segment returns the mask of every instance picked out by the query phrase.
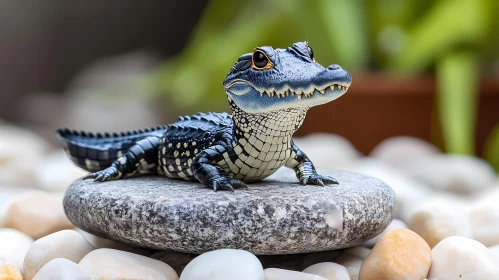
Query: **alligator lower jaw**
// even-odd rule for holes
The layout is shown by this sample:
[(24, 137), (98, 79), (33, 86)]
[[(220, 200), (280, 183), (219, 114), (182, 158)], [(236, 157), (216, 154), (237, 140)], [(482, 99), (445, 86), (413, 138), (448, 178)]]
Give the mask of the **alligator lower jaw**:
[(288, 89), (281, 92), (275, 91), (276, 90), (261, 91), (260, 94), (262, 98), (265, 95), (269, 96), (267, 97), (272, 97), (276, 96), (279, 98), (284, 98), (290, 96), (288, 95), (295, 96), (296, 96), (298, 100), (302, 100), (300, 99), (305, 98), (311, 97), (315, 94), (320, 94), (325, 95), (328, 91), (333, 93), (336, 89), (340, 90), (344, 93), (349, 89), (347, 88), (349, 87), (338, 84), (334, 84), (326, 87), (320, 90), (316, 88), (309, 92), (304, 92), (300, 90), (296, 91), (291, 90), (293, 89)]

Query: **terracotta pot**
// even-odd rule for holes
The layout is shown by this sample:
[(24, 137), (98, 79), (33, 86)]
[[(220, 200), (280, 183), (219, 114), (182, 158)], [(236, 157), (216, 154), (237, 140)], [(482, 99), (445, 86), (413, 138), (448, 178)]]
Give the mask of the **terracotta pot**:
[[(430, 141), (432, 137), (432, 114), (436, 90), (435, 81), (432, 76), (402, 77), (385, 74), (359, 73), (353, 75), (353, 83), (347, 94), (335, 101), (322, 106), (318, 106), (310, 110), (302, 127), (296, 135), (303, 135), (314, 132), (329, 132), (341, 135), (349, 139), (361, 152), (368, 154), (380, 141), (393, 136), (407, 135), (421, 138)], [(495, 125), (499, 123), (499, 78), (481, 78), (480, 87), (479, 106), (476, 127), (476, 141), (478, 154), (481, 154), (485, 140)]]

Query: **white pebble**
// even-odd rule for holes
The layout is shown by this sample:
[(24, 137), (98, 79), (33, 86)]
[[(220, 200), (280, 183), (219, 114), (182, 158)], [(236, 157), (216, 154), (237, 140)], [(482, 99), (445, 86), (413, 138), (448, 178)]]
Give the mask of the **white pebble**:
[(174, 269), (167, 264), (160, 261), (143, 256), (127, 252), (111, 249), (98, 249), (91, 252), (82, 259), (79, 264), (85, 270), (97, 279), (102, 280), (140, 279), (157, 280), (179, 280), (178, 276)]
[(372, 250), (364, 247), (359, 246), (351, 248), (344, 251), (338, 258), (333, 261), (347, 268), (350, 279), (358, 279), (359, 274), (361, 266), (363, 262), (368, 256), (371, 251)]
[(364, 246), (371, 248), (375, 246), (376, 244), (385, 233), (390, 230), (400, 228), (408, 228), (406, 224), (402, 221), (397, 219), (393, 219), (391, 223), (389, 225), (382, 233), (375, 237), (365, 242), (363, 245)]
[(475, 157), (460, 155), (440, 155), (436, 156), (428, 157), (413, 161), (411, 165), (404, 169), (407, 175), (417, 179), (424, 184), (437, 190), (448, 191), (461, 194), (467, 194), (478, 193), (490, 187), (495, 179), (495, 173), (492, 167), (485, 160)]
[(64, 258), (74, 262), (78, 262), (86, 255), (94, 249), (94, 248), (88, 241), (75, 231), (71, 230), (64, 230), (49, 235), (45, 237), (41, 238), (34, 242), (28, 251), (24, 260), (24, 271), (26, 280), (31, 280), (43, 266), (53, 259), (60, 258)]
[(473, 234), (473, 239), (478, 241), (487, 246), (499, 244), (499, 193), (499, 189), (498, 186), (484, 193), (471, 204), (469, 211), (469, 217)]
[(313, 133), (306, 136), (293, 138), (293, 140), (297, 146), (299, 146), (301, 150), (305, 152), (312, 161), (316, 167), (329, 168), (337, 168), (350, 165), (356, 161), (361, 154), (356, 149), (347, 139), (339, 135), (327, 133)]
[(496, 246), (489, 247), (489, 252), (491, 253), (494, 263), (498, 264), (499, 267), (499, 243), (498, 245), (494, 245)]
[(41, 268), (33, 279), (34, 280), (91, 280), (92, 276), (79, 265), (67, 259), (61, 258), (57, 258), (52, 260), (46, 264)]
[(62, 150), (46, 155), (39, 164), (39, 166), (34, 172), (37, 187), (50, 192), (64, 192), (72, 182), (88, 173), (71, 162), (65, 153)]
[(414, 160), (434, 155), (441, 151), (432, 144), (419, 138), (407, 136), (399, 136), (386, 139), (381, 142), (374, 148), (369, 155), (380, 160), (394, 167), (398, 168), (407, 164)]
[(449, 280), (471, 279), (476, 280), (484, 280), (499, 279), (499, 274), (498, 265), (493, 262), (493, 258), (488, 249), (482, 244), (474, 240), (457, 236), (453, 236), (445, 239), (435, 246), (432, 251), (432, 264), (427, 278), (430, 280), (442, 279)]
[[(273, 268), (268, 268), (264, 270), (264, 277), (266, 278), (262, 278), (260, 279), (271, 280), (328, 280), (328, 279), (317, 275), (301, 272), (289, 270)], [(232, 279), (236, 279), (234, 278), (226, 278), (227, 280)]]
[(378, 160), (370, 158), (365, 158), (358, 161), (354, 167), (350, 170), (378, 178), (390, 186), (395, 192), (397, 197), (396, 202), (394, 217), (402, 220), (407, 223), (408, 219), (411, 215), (415, 207), (430, 198), (434, 195), (434, 191), (422, 184)]
[(351, 280), (347, 269), (343, 266), (336, 263), (330, 262), (324, 262), (322, 263), (315, 264), (303, 270), (303, 272), (320, 276), (325, 278), (329, 280)]
[(35, 183), (33, 171), (39, 167), (38, 163), (50, 149), (50, 145), (43, 139), (39, 136), (32, 132), (24, 129), (4, 124), (0, 124), (0, 161), (3, 165), (0, 169), (0, 184), (15, 186), (27, 186), (32, 187)]
[(14, 198), (7, 207), (4, 223), (4, 227), (13, 228), (23, 232), (35, 239), (37, 239), (47, 235), (61, 230), (74, 228), (67, 218), (64, 212), (62, 202), (63, 196), (58, 194), (52, 194), (39, 191), (32, 191), (20, 195)]
[(199, 279), (210, 280), (228, 280), (232, 279), (249, 280), (264, 280), (264, 274), (262, 265), (256, 256), (244, 250), (228, 249), (221, 249), (202, 254), (191, 261), (184, 269), (180, 277), (181, 280), (195, 280)]
[(428, 244), (432, 248), (442, 240), (448, 237), (453, 236), (471, 237), (472, 233), (471, 226), (468, 217), (469, 214), (465, 206), (467, 204), (446, 196), (442, 196), (426, 202), (417, 209), (410, 218), (408, 224), (409, 228), (422, 237)]
[(21, 232), (15, 229), (1, 228), (0, 231), (0, 266), (11, 264), (17, 267), (23, 275), (23, 263), (26, 253), (34, 241), (32, 238)]

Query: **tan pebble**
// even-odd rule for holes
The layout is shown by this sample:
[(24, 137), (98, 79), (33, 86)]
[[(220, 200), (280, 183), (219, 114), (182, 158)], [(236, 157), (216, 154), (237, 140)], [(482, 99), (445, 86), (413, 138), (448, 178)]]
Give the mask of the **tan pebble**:
[(389, 226), (380, 234), (377, 236), (365, 242), (363, 245), (364, 246), (371, 248), (375, 246), (376, 244), (384, 234), (385, 233), (390, 230), (398, 228), (408, 228), (406, 224), (402, 221), (397, 219), (393, 219)]
[(9, 264), (8, 264), (0, 267), (0, 280), (23, 280), (23, 279), (19, 270), (18, 270), (16, 266)]
[(330, 262), (322, 262), (324, 263), (319, 263), (311, 266), (302, 271), (305, 273), (308, 273), (320, 276), (325, 278), (329, 280), (350, 280), (350, 277), (347, 268), (343, 266), (336, 263)]
[(420, 280), (426, 277), (430, 268), (432, 251), (426, 241), (411, 230), (400, 228), (386, 232), (362, 264), (359, 274), (359, 280)]
[(47, 235), (61, 230), (74, 228), (67, 218), (64, 212), (62, 204), (62, 195), (51, 194), (39, 191), (35, 191), (23, 194), (13, 199), (8, 207), (5, 222), (5, 227), (16, 229), (35, 239), (43, 237)]
[(329, 280), (325, 278), (317, 275), (301, 272), (282, 269), (272, 268), (268, 268), (264, 270), (265, 280)]

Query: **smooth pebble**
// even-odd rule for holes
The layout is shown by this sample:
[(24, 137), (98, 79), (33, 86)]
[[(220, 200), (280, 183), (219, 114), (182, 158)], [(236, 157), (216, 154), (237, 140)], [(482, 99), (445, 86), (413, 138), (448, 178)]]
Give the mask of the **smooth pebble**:
[(496, 246), (489, 247), (489, 251), (491, 254), (494, 261), (494, 263), (496, 263), (499, 267), (499, 245), (494, 245)]
[(37, 188), (39, 188), (49, 192), (64, 192), (72, 182), (88, 173), (71, 162), (65, 153), (62, 149), (45, 156), (39, 164), (39, 168), (35, 168), (34, 174)]
[(21, 273), (17, 267), (13, 265), (9, 264), (5, 264), (7, 265), (0, 266), (0, 280), (23, 280)]
[(24, 261), (24, 271), (26, 280), (31, 280), (43, 266), (53, 259), (60, 258), (64, 258), (74, 262), (78, 262), (86, 255), (95, 248), (83, 237), (78, 233), (72, 230), (64, 230), (49, 235), (39, 239), (34, 242), (26, 254)]
[(416, 210), (414, 212), (410, 218), (408, 224), (409, 228), (418, 234), (428, 243), (430, 247), (433, 247), (442, 240), (448, 237), (453, 236), (472, 237), (472, 229), (468, 218), (469, 213), (465, 207), (464, 208), (465, 203), (445, 196), (440, 197), (427, 201)]
[(330, 262), (324, 262), (322, 263), (315, 264), (303, 270), (303, 272), (320, 276), (325, 278), (329, 280), (351, 280), (347, 269), (343, 266), (336, 263)]
[(404, 172), (410, 176), (418, 180), (424, 184), (437, 190), (447, 191), (460, 194), (467, 194), (478, 193), (490, 187), (495, 179), (495, 172), (491, 166), (485, 160), (475, 157), (460, 155), (435, 155), (437, 156), (427, 157), (417, 160), (412, 161), (410, 165), (404, 168)]
[(39, 191), (34, 191), (19, 195), (13, 199), (7, 207), (4, 227), (13, 228), (25, 233), (35, 239), (37, 239), (58, 231), (66, 229), (70, 229), (74, 227), (69, 221), (66, 216), (63, 209), (62, 202), (63, 196), (59, 194), (52, 194)]
[(195, 280), (199, 279), (210, 280), (228, 280), (232, 279), (249, 280), (264, 280), (264, 274), (262, 265), (256, 256), (244, 250), (228, 249), (219, 249), (202, 254), (195, 258), (189, 263), (187, 264), (180, 277), (181, 280)]
[(358, 279), (360, 269), (363, 262), (368, 256), (371, 251), (371, 249), (359, 246), (351, 248), (344, 251), (339, 257), (334, 260), (334, 262), (343, 266), (348, 270), (348, 273), (351, 279), (356, 280)]
[(427, 278), (430, 280), (462, 280), (466, 279), (481, 280), (486, 280), (499, 279), (499, 265), (494, 263), (494, 259), (489, 249), (479, 242), (471, 239), (457, 236), (453, 236), (443, 240), (432, 249), (432, 265)]
[[(317, 275), (301, 272), (289, 270), (273, 268), (268, 268), (264, 270), (264, 278), (260, 278), (262, 279), (269, 280), (328, 280), (328, 279)], [(227, 280), (232, 279), (237, 279), (235, 278), (226, 278)]]
[(98, 280), (110, 280), (133, 279), (164, 280), (179, 280), (178, 276), (174, 269), (167, 264), (144, 256), (127, 252), (111, 249), (107, 249), (97, 249), (91, 252), (82, 259), (79, 264), (83, 269), (87, 271)]
[(316, 167), (329, 168), (335, 168), (347, 166), (353, 164), (358, 159), (361, 154), (356, 149), (349, 140), (339, 135), (327, 133), (313, 133), (306, 136), (293, 138), (294, 143), (299, 146), (301, 150), (305, 152), (312, 161)]
[(486, 246), (491, 246), (499, 244), (499, 183), (494, 188), (482, 194), (474, 201), (472, 203), (469, 209), (469, 218), (472, 230), (472, 239), (476, 240), (485, 245)]
[(61, 258), (57, 258), (52, 260), (46, 264), (41, 268), (33, 279), (34, 280), (91, 280), (92, 278), (89, 272), (85, 271), (82, 267), (75, 263), (67, 259)]
[(380, 160), (396, 168), (398, 168), (407, 164), (414, 160), (434, 155), (440, 153), (439, 149), (432, 144), (419, 138), (408, 136), (396, 136), (384, 140), (377, 144), (375, 148), (371, 151), (370, 156)]
[(407, 223), (408, 219), (411, 215), (416, 206), (434, 196), (434, 191), (422, 184), (398, 171), (390, 166), (378, 160), (367, 157), (360, 160), (358, 160), (351, 170), (356, 172), (375, 177), (383, 181), (391, 187), (396, 192), (396, 203), (394, 217), (399, 219)]
[(431, 249), (423, 239), (411, 230), (403, 228), (399, 228), (386, 232), (370, 253), (368, 257), (364, 260), (359, 273), (359, 280), (419, 280), (424, 279), (427, 275), (431, 265)]
[(23, 274), (23, 262), (26, 254), (32, 244), (33, 244), (34, 240), (30, 237), (23, 233), (17, 230), (13, 229), (5, 228), (0, 228), (0, 266), (2, 265), (11, 264), (15, 266), (20, 270), (21, 274)]
[(39, 166), (39, 162), (50, 149), (50, 145), (42, 138), (36, 134), (25, 129), (5, 124), (0, 124), (0, 162), (2, 166), (0, 169), (0, 184), (15, 186), (27, 186), (31, 187), (35, 185), (34, 172)]

